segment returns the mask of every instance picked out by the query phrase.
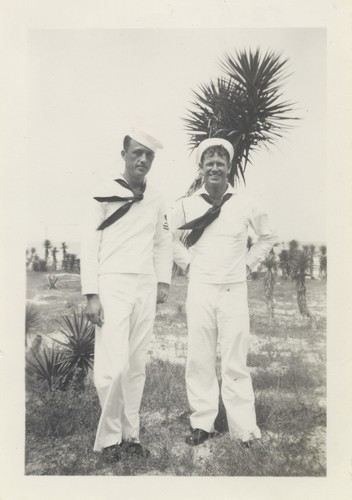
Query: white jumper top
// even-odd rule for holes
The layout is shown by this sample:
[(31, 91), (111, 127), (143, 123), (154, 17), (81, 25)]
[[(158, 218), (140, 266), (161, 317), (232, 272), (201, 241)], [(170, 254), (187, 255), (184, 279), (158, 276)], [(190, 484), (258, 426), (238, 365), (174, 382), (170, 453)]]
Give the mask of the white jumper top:
[[(83, 294), (99, 294), (98, 279), (99, 275), (117, 273), (147, 274), (155, 275), (158, 282), (170, 283), (172, 266), (172, 241), (167, 222), (166, 212), (163, 201), (159, 193), (148, 183), (145, 190), (143, 200), (133, 203), (128, 212), (111, 225), (103, 230), (97, 230), (98, 226), (120, 207), (128, 202), (124, 201), (110, 202), (98, 202), (92, 197), (87, 210), (83, 227), (81, 254), (81, 285)], [(109, 196), (119, 196), (128, 197), (133, 196), (131, 191), (113, 180), (109, 180), (97, 189), (94, 196), (104, 197)]]
[[(179, 199), (171, 210), (169, 218), (173, 236), (174, 250), (174, 261), (184, 270), (190, 265), (189, 277), (192, 281), (221, 284), (241, 282), (246, 280), (246, 265), (252, 270), (268, 253), (277, 240), (276, 232), (270, 225), (267, 214), (260, 209), (248, 195), (235, 193), (233, 187), (228, 185), (226, 193), (233, 193), (230, 199), (222, 205), (219, 217), (206, 227), (200, 239), (188, 249), (181, 243), (179, 227), (204, 214), (212, 206), (203, 199), (201, 193), (207, 193), (204, 185), (189, 197)], [(258, 238), (249, 251), (247, 251), (248, 226), (252, 227)]]

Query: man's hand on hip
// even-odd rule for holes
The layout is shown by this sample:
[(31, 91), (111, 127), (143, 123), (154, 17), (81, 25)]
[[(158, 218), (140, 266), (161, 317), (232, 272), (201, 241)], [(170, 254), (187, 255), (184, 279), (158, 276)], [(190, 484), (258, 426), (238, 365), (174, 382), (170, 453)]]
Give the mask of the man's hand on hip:
[(167, 300), (169, 292), (169, 287), (171, 286), (167, 283), (159, 282), (157, 286), (157, 303), (163, 303)]
[(91, 295), (87, 295), (87, 304), (85, 309), (85, 313), (88, 320), (100, 327), (104, 324), (104, 313), (102, 305), (100, 300), (99, 295), (93, 294)]

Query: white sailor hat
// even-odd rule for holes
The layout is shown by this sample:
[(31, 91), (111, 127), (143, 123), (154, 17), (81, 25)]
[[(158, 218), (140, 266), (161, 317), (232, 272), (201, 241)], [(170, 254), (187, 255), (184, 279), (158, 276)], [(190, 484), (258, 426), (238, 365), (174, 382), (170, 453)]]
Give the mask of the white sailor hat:
[(231, 162), (234, 155), (234, 149), (231, 143), (228, 141), (224, 139), (218, 138), (210, 138), (202, 141), (199, 145), (197, 149), (196, 156), (196, 161), (198, 166), (200, 162), (202, 155), (208, 148), (216, 146), (222, 146), (228, 151), (230, 159), (230, 163)]
[(156, 153), (157, 149), (162, 149), (163, 145), (156, 139), (143, 131), (140, 130), (133, 127), (134, 128), (131, 128), (127, 135), (129, 135), (132, 139), (146, 147)]

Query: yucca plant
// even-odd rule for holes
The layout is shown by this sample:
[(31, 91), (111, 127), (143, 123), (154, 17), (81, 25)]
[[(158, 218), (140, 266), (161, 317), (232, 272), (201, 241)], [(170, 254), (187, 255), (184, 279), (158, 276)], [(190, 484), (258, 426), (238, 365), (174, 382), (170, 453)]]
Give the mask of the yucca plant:
[(27, 347), (28, 343), (28, 339), (31, 332), (38, 324), (40, 319), (40, 312), (38, 308), (29, 303), (26, 304), (25, 319), (25, 344)]
[(26, 358), (26, 373), (28, 381), (45, 383), (49, 389), (64, 388), (67, 384), (67, 378), (64, 372), (62, 363), (63, 359), (63, 352), (54, 349), (45, 345), (37, 351), (32, 351)]
[(25, 317), (25, 330), (26, 334), (30, 332), (38, 323), (40, 318), (40, 313), (39, 309), (32, 304), (27, 302), (26, 306)]
[(62, 265), (61, 263), (62, 270), (67, 271), (68, 266), (67, 253), (68, 245), (64, 242), (61, 243), (62, 257)]
[(299, 251), (300, 245), (298, 241), (294, 239), (290, 241), (289, 240), (288, 258), (288, 262), (289, 272), (291, 276), (292, 274), (293, 267), (294, 265), (294, 261)]
[(52, 289), (56, 289), (60, 287), (58, 287), (59, 277), (54, 275), (50, 275), (47, 277), (47, 281), (46, 284), (47, 288)]
[[(233, 145), (235, 152), (228, 181), (233, 185), (236, 178), (245, 180), (245, 171), (248, 163), (251, 163), (251, 153), (257, 148), (274, 144), (290, 126), (289, 121), (298, 119), (292, 116), (292, 102), (282, 100), (282, 86), (286, 79), (285, 75), (287, 60), (268, 50), (263, 56), (258, 49), (236, 52), (236, 56), (226, 55), (219, 64), (225, 75), (207, 84), (201, 84), (198, 91), (193, 92), (195, 99), (192, 104), (192, 108), (187, 110), (186, 123), (186, 129), (190, 135), (190, 149), (195, 149), (202, 140), (211, 137), (218, 137), (229, 140)], [(187, 193), (190, 194), (201, 185), (202, 180), (199, 174)]]
[(53, 260), (52, 267), (56, 272), (57, 264), (57, 258), (58, 248), (55, 246), (54, 246), (51, 251), (51, 253)]
[(78, 259), (76, 254), (66, 253), (64, 262), (63, 263), (63, 267), (65, 271), (72, 273), (79, 270), (79, 259)]
[(264, 277), (264, 287), (265, 297), (267, 308), (267, 315), (269, 323), (272, 327), (275, 319), (274, 306), (274, 285), (275, 285), (278, 268), (278, 263), (276, 255), (272, 249), (268, 255), (261, 261), (262, 266), (266, 271)]
[(52, 247), (52, 244), (50, 240), (46, 239), (45, 239), (43, 244), (45, 251), (45, 261), (47, 261), (49, 257), (49, 251)]
[(62, 370), (66, 377), (71, 378), (75, 377), (78, 387), (83, 389), (85, 378), (89, 370), (93, 366), (94, 354), (94, 342), (95, 328), (93, 324), (87, 320), (83, 312), (74, 310), (73, 315), (62, 314), (60, 324), (60, 331), (65, 337), (64, 341), (53, 339), (63, 347), (61, 363)]
[(313, 316), (309, 310), (307, 303), (306, 293), (305, 278), (311, 274), (309, 274), (310, 260), (310, 251), (306, 249), (303, 249), (296, 252), (292, 262), (291, 277), (296, 281), (297, 299), (298, 307), (301, 314), (309, 318), (313, 318)]
[(309, 269), (311, 278), (314, 279), (314, 260), (315, 250), (315, 246), (316, 245), (312, 244), (309, 246), (310, 252), (310, 260)]
[(284, 279), (288, 279), (288, 278), (290, 274), (290, 267), (289, 254), (288, 250), (284, 249), (280, 251), (279, 258), (279, 262), (278, 267), (280, 268), (282, 276)]
[(33, 259), (33, 265), (32, 267), (33, 271), (40, 272), (46, 272), (47, 270), (47, 261), (44, 259), (40, 259), (36, 254)]
[(327, 277), (327, 248), (325, 245), (321, 245), (323, 246), (320, 246), (320, 253), (321, 253), (319, 261), (319, 277), (323, 279), (326, 279)]
[(67, 251), (68, 246), (67, 246), (66, 242), (62, 242), (61, 245), (62, 254), (63, 260), (65, 259)]
[(26, 267), (29, 267), (33, 262), (36, 255), (36, 250), (33, 246), (31, 249), (31, 250), (26, 249)]

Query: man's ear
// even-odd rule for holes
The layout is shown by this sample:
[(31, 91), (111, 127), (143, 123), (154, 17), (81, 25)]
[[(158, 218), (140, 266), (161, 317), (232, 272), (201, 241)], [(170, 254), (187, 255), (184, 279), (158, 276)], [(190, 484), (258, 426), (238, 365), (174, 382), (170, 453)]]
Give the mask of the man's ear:
[(121, 156), (124, 160), (125, 158), (126, 153), (125, 150), (122, 150), (121, 152)]

